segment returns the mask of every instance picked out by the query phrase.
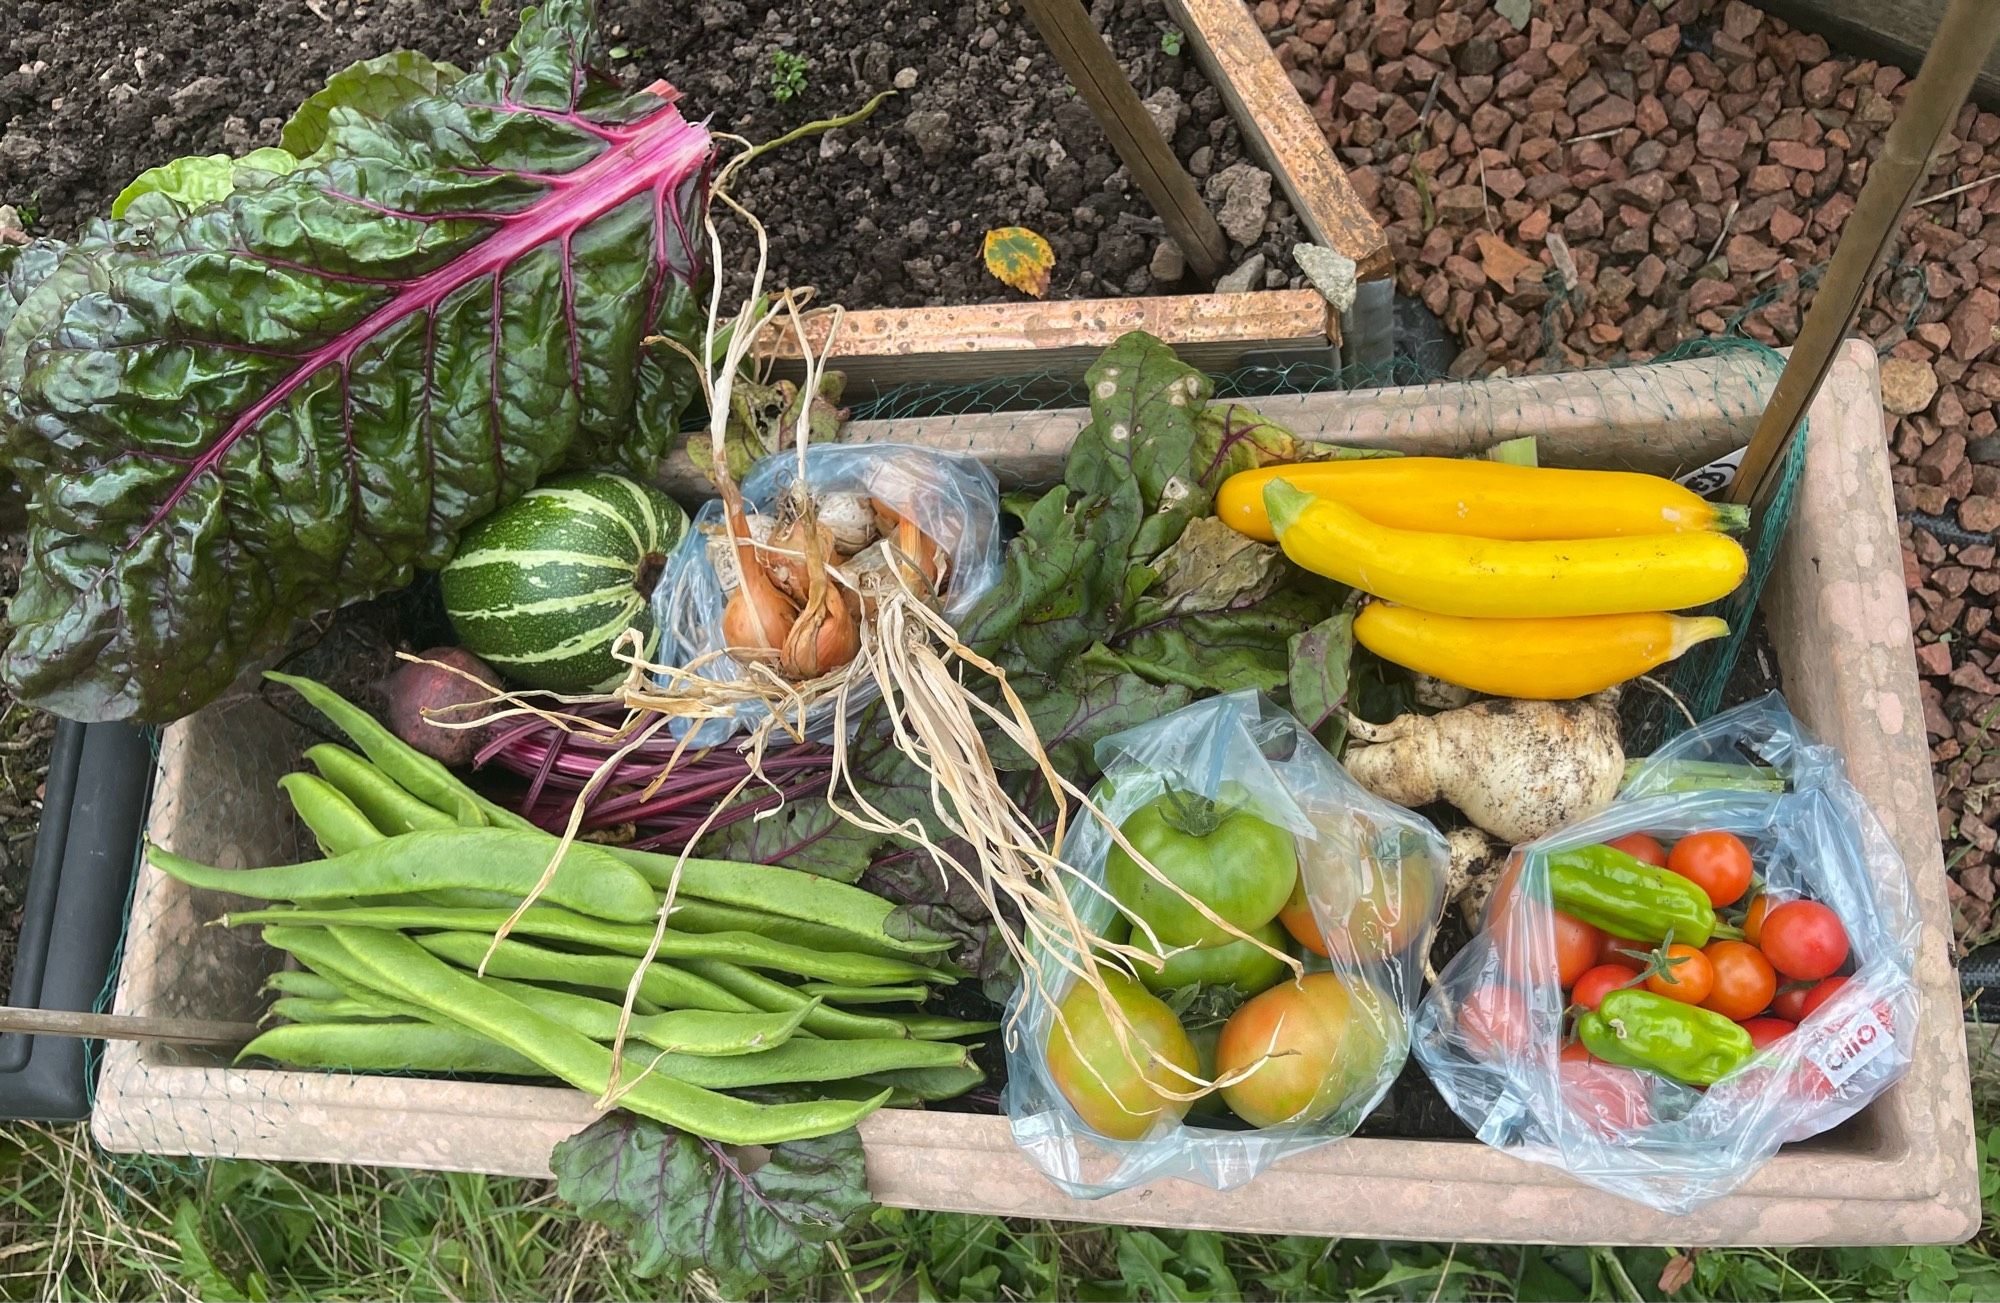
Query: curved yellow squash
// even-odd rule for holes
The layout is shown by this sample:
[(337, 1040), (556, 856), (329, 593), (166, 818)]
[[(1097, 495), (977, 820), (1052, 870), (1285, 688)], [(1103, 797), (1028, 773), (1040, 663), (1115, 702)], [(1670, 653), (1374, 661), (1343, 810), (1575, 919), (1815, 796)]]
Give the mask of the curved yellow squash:
[(1262, 467), (1232, 475), (1217, 492), (1216, 515), (1244, 534), (1267, 542), (1275, 540), (1263, 498), (1265, 485), (1280, 479), (1313, 495), (1343, 503), (1377, 524), (1403, 529), (1522, 541), (1741, 529), (1747, 522), (1746, 508), (1712, 503), (1669, 479), (1632, 472), (1540, 468), (1477, 460), (1412, 457), (1318, 462)]
[(1654, 612), (1595, 616), (1481, 619), (1442, 615), (1379, 602), (1369, 604), (1354, 621), (1354, 634), (1361, 645), (1388, 661), (1483, 694), (1558, 701), (1586, 696), (1643, 674), (1681, 655), (1694, 644), (1728, 634), (1727, 622), (1715, 617), (1684, 617)]
[(1265, 489), (1268, 511), (1283, 552), (1300, 566), (1382, 599), (1442, 614), (1475, 617), (1538, 617), (1595, 615), (1682, 609), (1707, 603), (1733, 591), (1748, 572), (1745, 552), (1731, 537), (1711, 532), (1525, 542), (1403, 530), (1376, 525), (1343, 504), (1315, 497), (1275, 479)]

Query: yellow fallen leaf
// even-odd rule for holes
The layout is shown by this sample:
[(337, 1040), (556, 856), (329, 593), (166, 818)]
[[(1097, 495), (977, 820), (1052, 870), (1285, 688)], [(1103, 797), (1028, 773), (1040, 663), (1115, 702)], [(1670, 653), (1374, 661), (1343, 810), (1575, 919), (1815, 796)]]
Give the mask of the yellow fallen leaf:
[(1483, 268), (1489, 278), (1505, 292), (1512, 292), (1520, 275), (1529, 272), (1539, 274), (1543, 268), (1537, 260), (1513, 248), (1499, 235), (1489, 232), (1481, 232), (1474, 238), (1481, 252)]
[(984, 237), (984, 262), (990, 273), (1007, 285), (1029, 295), (1039, 298), (1046, 292), (1054, 262), (1052, 248), (1042, 236), (1027, 227), (1013, 226), (989, 230)]

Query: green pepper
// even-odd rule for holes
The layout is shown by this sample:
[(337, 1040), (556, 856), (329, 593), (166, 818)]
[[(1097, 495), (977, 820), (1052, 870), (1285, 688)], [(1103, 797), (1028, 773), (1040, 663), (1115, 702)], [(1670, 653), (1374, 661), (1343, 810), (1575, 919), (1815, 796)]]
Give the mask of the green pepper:
[(1615, 936), (1658, 946), (1671, 933), (1673, 941), (1702, 948), (1718, 929), (1714, 910), (1704, 890), (1688, 878), (1643, 862), (1615, 848), (1602, 844), (1549, 853), (1546, 858), (1551, 902), (1558, 909)]
[(1598, 1010), (1581, 1013), (1576, 1024), (1581, 1042), (1591, 1054), (1613, 1064), (1651, 1070), (1691, 1085), (1709, 1086), (1739, 1067), (1755, 1054), (1751, 1036), (1745, 1029), (1720, 1014), (1640, 989), (1622, 989), (1606, 994)]

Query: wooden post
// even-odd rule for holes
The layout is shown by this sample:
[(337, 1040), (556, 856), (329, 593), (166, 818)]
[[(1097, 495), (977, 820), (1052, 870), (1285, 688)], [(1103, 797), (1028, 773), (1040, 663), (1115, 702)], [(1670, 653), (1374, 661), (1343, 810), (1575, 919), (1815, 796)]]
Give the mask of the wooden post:
[(1081, 0), (1025, 0), (1025, 8), (1074, 87), (1089, 105), (1116, 151), (1185, 255), (1190, 269), (1202, 280), (1212, 282), (1226, 269), (1228, 245), (1226, 236), (1204, 202), (1197, 185), (1156, 130), (1137, 93), (1105, 42), (1090, 23), (1088, 12)]
[(130, 1040), (237, 1048), (255, 1038), (260, 1029), (252, 1024), (193, 1019), (112, 1015), (0, 1006), (0, 1032), (96, 1039)]
[(1838, 243), (1827, 274), (1816, 293), (1787, 364), (1745, 453), (1729, 496), (1738, 503), (1761, 502), (1794, 431), (1832, 365), (1843, 337), (1854, 321), (1885, 250), (1899, 229), (1901, 218), (1927, 176), (1936, 144), (1951, 124), (2000, 33), (2000, 3), (1995, 0), (1952, 0), (1899, 114), (1891, 126)]

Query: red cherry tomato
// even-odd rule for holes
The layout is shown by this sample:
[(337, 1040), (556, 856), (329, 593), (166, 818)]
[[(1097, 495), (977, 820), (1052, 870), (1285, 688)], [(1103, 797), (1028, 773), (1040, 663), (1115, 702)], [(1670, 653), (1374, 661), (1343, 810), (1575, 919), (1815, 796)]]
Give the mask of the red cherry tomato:
[(1731, 905), (1742, 897), (1749, 888), (1753, 869), (1751, 854), (1746, 844), (1732, 833), (1721, 831), (1708, 831), (1691, 834), (1677, 842), (1668, 857), (1666, 867), (1702, 887), (1715, 907)]
[(1773, 998), (1770, 1011), (1775, 1017), (1796, 1023), (1803, 1021), (1805, 1016), (1804, 1001), (1811, 988), (1804, 986), (1793, 986), (1780, 990)]
[(1517, 1056), (1525, 1052), (1531, 1028), (1530, 1012), (1524, 995), (1514, 988), (1495, 984), (1477, 988), (1467, 997), (1459, 1012), (1458, 1031), (1468, 1051), (1476, 1058), (1489, 1059)]
[(1569, 988), (1593, 965), (1604, 935), (1599, 929), (1560, 910), (1554, 910), (1553, 917), (1559, 984), (1565, 989)]
[(1768, 1049), (1796, 1029), (1796, 1024), (1779, 1017), (1761, 1016), (1743, 1020), (1740, 1024), (1750, 1035), (1754, 1045), (1759, 1050)]
[(1665, 971), (1656, 973), (1645, 980), (1646, 990), (1686, 1004), (1699, 1005), (1709, 998), (1715, 982), (1715, 974), (1711, 962), (1703, 952), (1691, 946), (1676, 943), (1667, 947)]
[(1773, 967), (1756, 947), (1740, 940), (1712, 941), (1704, 950), (1713, 970), (1713, 986), (1702, 1006), (1736, 1021), (1751, 1018), (1768, 1008), (1776, 991), (1777, 981)]
[(1607, 994), (1630, 984), (1637, 970), (1614, 964), (1598, 964), (1584, 972), (1575, 983), (1570, 996), (1570, 1004), (1593, 1010), (1597, 1009)]
[(1848, 983), (1849, 978), (1845, 976), (1833, 976), (1820, 981), (1805, 992), (1801, 1006), (1804, 1017), (1809, 1017), (1838, 993)]
[(1572, 1041), (1564, 1044), (1559, 1053), (1559, 1061), (1564, 1063), (1573, 1062), (1591, 1062), (1600, 1061), (1595, 1058), (1580, 1041)]
[(1541, 905), (1524, 899), (1511, 902), (1511, 907), (1493, 918), (1494, 939), (1509, 977), (1524, 984), (1546, 979), (1543, 973), (1521, 971), (1542, 943), (1525, 932), (1541, 917), (1550, 917), (1554, 942), (1555, 972), (1551, 975), (1562, 989), (1568, 990), (1581, 974), (1594, 965), (1604, 935), (1600, 930), (1558, 909), (1543, 914)]
[(1641, 972), (1645, 966), (1645, 953), (1648, 948), (1644, 944), (1606, 933), (1596, 956), (1596, 965), (1614, 965), (1626, 968), (1633, 973)]
[(1783, 903), (1769, 911), (1760, 930), (1759, 947), (1775, 969), (1790, 979), (1816, 981), (1834, 974), (1848, 958), (1849, 942), (1843, 926), (1830, 908), (1816, 902), (1800, 900)]
[(1659, 867), (1666, 867), (1668, 863), (1668, 853), (1662, 843), (1650, 835), (1642, 833), (1631, 833), (1604, 843), (1645, 863)]
[(1587, 1059), (1559, 1063), (1560, 1085), (1563, 1098), (1571, 1113), (1598, 1134), (1611, 1137), (1646, 1127), (1652, 1120), (1649, 1085), (1645, 1077), (1632, 1069)]

